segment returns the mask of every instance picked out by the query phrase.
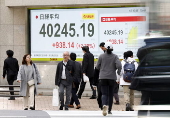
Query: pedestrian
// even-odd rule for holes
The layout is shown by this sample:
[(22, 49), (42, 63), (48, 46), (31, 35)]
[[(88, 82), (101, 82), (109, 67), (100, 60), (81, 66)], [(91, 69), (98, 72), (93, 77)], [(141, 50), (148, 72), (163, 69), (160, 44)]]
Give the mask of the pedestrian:
[[(20, 95), (23, 96), (24, 100), (24, 110), (28, 110), (29, 107), (31, 110), (35, 110), (34, 105), (34, 99), (35, 101), (34, 95), (37, 94), (37, 85), (41, 84), (41, 79), (37, 66), (32, 62), (30, 54), (26, 54), (26, 56), (25, 54), (22, 61), (22, 65), (20, 66), (17, 78), (17, 82), (21, 83), (20, 86)], [(30, 80), (32, 83), (33, 81), (32, 85), (29, 85)]]
[[(8, 57), (4, 60), (3, 73), (3, 78), (4, 80), (7, 73), (7, 80), (9, 85), (13, 85), (13, 83), (17, 78), (18, 71), (19, 69), (18, 61), (15, 57), (14, 59), (13, 56), (14, 52), (11, 50), (7, 50), (6, 53)], [(13, 97), (14, 93), (15, 92), (10, 92), (11, 97), (7, 100), (15, 100), (15, 97)], [(15, 89), (13, 87), (9, 87), (9, 90), (12, 91)]]
[[(111, 112), (113, 101), (114, 85), (115, 87), (117, 77), (116, 76), (116, 69), (119, 76), (122, 68), (121, 63), (117, 55), (116, 55), (112, 53), (113, 49), (113, 47), (111, 43), (110, 42), (106, 42), (104, 46), (105, 46), (106, 50), (106, 53), (100, 55), (96, 66), (97, 69), (100, 70), (99, 77), (99, 81), (101, 85), (102, 99), (103, 111), (103, 115), (106, 116), (108, 112), (108, 114), (112, 114)], [(108, 107), (109, 105), (109, 109)]]
[[(124, 80), (125, 78), (124, 74), (129, 72), (131, 73), (134, 74), (136, 69), (137, 69), (138, 65), (138, 64), (133, 57), (133, 53), (132, 51), (128, 51), (124, 53), (124, 60), (121, 61), (122, 67), (121, 75), (120, 80), (120, 85), (123, 86), (124, 98), (126, 107), (125, 108), (126, 111), (133, 111), (132, 107), (134, 104), (134, 90), (129, 89), (129, 87), (131, 83)], [(135, 71), (130, 72), (131, 70), (129, 71), (130, 70), (125, 68), (127, 67), (124, 65), (129, 64), (130, 64), (130, 68)]]
[[(96, 99), (96, 89), (95, 91), (92, 85), (93, 85), (94, 77), (93, 79), (94, 75), (94, 57), (92, 53), (90, 53), (89, 48), (88, 46), (84, 46), (83, 45), (82, 50), (84, 54), (83, 56), (82, 67), (83, 74), (84, 74), (89, 78), (90, 86), (92, 90), (92, 97), (91, 95), (90, 99)], [(83, 81), (85, 80), (82, 80), (78, 94), (78, 98), (81, 99), (82, 93), (83, 93), (85, 88), (86, 82)]]
[[(114, 93), (113, 96), (114, 96), (116, 102), (114, 103), (115, 105), (119, 105), (119, 95), (118, 95), (118, 91), (119, 91), (119, 83), (116, 83), (115, 87), (114, 87)], [(101, 42), (99, 46), (104, 51), (105, 54), (106, 48), (104, 46), (105, 45), (105, 42)], [(98, 98), (99, 98), (100, 92), (98, 92)], [(99, 90), (98, 91), (100, 90), (100, 87), (98, 87), (97, 89), (99, 88)], [(98, 99), (99, 102), (100, 100)], [(118, 76), (118, 75), (117, 75)], [(99, 86), (100, 86), (100, 85)]]
[(104, 48), (105, 42), (101, 42), (99, 46), (102, 50), (103, 51), (105, 52), (106, 50), (105, 46)]
[[(95, 66), (94, 75), (93, 87), (96, 91), (96, 86), (97, 88), (97, 92), (98, 94), (97, 101), (100, 109), (102, 110), (103, 106), (102, 108), (102, 103), (101, 98), (102, 100), (101, 86), (99, 82), (99, 72), (100, 72)], [(105, 42), (101, 42), (99, 46), (102, 50), (104, 53), (106, 50), (105, 46), (104, 48)]]
[[(57, 66), (56, 74), (55, 79), (55, 84), (59, 89), (60, 105), (61, 103), (59, 110), (63, 110), (63, 107), (65, 107), (65, 110), (69, 110), (68, 107), (68, 106), (70, 103), (70, 99), (72, 88), (73, 81), (74, 71), (75, 73), (74, 65), (73, 61), (69, 60), (70, 57), (69, 52), (64, 52), (63, 55), (63, 61), (59, 62)], [(64, 105), (64, 103), (64, 89), (66, 89), (66, 100)]]
[(72, 94), (71, 101), (69, 106), (70, 108), (74, 108), (74, 105), (73, 105), (75, 101), (76, 106), (76, 110), (77, 109), (81, 108), (80, 102), (77, 95), (77, 90), (78, 92), (80, 82), (81, 82), (83, 74), (82, 76), (82, 68), (80, 63), (74, 60), (76, 60), (76, 54), (75, 53), (71, 53), (70, 56), (70, 58), (74, 63), (75, 70), (73, 83), (72, 86)]
[[(98, 68), (97, 70), (95, 66), (94, 76), (94, 80), (93, 87), (95, 88), (97, 85), (97, 92), (98, 94), (97, 101), (100, 109), (102, 110), (102, 104), (101, 97), (102, 95), (101, 90), (101, 86), (99, 82), (99, 71)], [(113, 95), (115, 99), (116, 102), (113, 104), (118, 105), (119, 105), (119, 97), (118, 93), (119, 89), (119, 85), (117, 82), (116, 85), (114, 88), (115, 90), (114, 91), (114, 95)], [(101, 42), (99, 46), (103, 51), (105, 54), (106, 48), (104, 47), (105, 43), (106, 42)]]

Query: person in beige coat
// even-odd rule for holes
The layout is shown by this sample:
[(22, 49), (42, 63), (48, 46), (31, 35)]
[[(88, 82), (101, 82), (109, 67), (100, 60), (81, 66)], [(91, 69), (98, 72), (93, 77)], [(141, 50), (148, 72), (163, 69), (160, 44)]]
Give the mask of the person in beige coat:
[(131, 83), (129, 82), (125, 82), (123, 78), (124, 70), (124, 66), (126, 63), (126, 62), (130, 63), (134, 62), (135, 68), (135, 72), (138, 66), (138, 64), (133, 57), (133, 53), (132, 51), (128, 51), (124, 53), (124, 60), (121, 61), (122, 66), (121, 75), (118, 79), (118, 81), (120, 84), (120, 86), (123, 86), (124, 98), (126, 106), (125, 110), (128, 111), (133, 111), (132, 107), (134, 104), (134, 90), (129, 89), (129, 87)]
[[(41, 84), (41, 78), (38, 70), (36, 65), (32, 62), (30, 55), (31, 54), (27, 54), (25, 55), (24, 56), (22, 61), (22, 65), (20, 66), (17, 78), (17, 82), (21, 83), (20, 84), (20, 95), (23, 96), (24, 100), (24, 110), (28, 110), (29, 107), (31, 110), (35, 110), (34, 107), (34, 94), (38, 93), (37, 92), (37, 85), (40, 84)], [(31, 81), (29, 80), (34, 80), (34, 84), (31, 86), (28, 85), (28, 81)]]

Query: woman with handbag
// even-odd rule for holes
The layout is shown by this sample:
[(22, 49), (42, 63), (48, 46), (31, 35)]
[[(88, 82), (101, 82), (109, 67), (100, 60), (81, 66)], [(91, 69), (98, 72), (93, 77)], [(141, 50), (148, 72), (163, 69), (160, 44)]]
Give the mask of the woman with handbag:
[(24, 56), (22, 61), (22, 65), (20, 66), (17, 78), (17, 82), (21, 83), (20, 86), (20, 95), (23, 96), (24, 100), (24, 110), (28, 110), (29, 107), (32, 110), (34, 110), (34, 96), (37, 92), (37, 84), (41, 84), (41, 78), (38, 70), (36, 65), (32, 62), (30, 55), (31, 54), (27, 54), (25, 55)]

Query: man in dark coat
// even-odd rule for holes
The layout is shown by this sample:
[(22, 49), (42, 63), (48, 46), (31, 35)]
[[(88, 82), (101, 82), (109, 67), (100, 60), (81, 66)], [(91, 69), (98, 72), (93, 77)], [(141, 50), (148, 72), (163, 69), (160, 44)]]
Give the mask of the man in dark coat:
[[(55, 84), (57, 87), (58, 89), (59, 87), (59, 94), (61, 106), (60, 106), (59, 110), (63, 110), (63, 107), (65, 107), (65, 110), (68, 110), (68, 106), (70, 103), (70, 99), (72, 88), (72, 84), (74, 80), (73, 78), (75, 70), (74, 68), (74, 64), (73, 61), (69, 60), (69, 52), (64, 52), (63, 55), (63, 61), (59, 62), (57, 66), (56, 74), (55, 79)], [(64, 103), (64, 89), (66, 89), (66, 100), (64, 105)]]
[[(94, 57), (92, 53), (90, 53), (89, 48), (88, 46), (83, 46), (82, 49), (84, 53), (83, 58), (82, 64), (82, 68), (83, 74), (86, 74), (84, 75), (88, 76), (90, 82), (90, 86), (92, 90), (92, 97), (91, 95), (90, 99), (96, 99), (96, 90), (94, 90), (93, 86), (92, 88), (94, 73)], [(78, 93), (78, 98), (82, 99), (81, 98), (82, 94), (83, 93), (85, 88), (86, 82), (85, 82), (82, 80), (80, 87), (80, 89)]]
[[(96, 68), (95, 67), (94, 74), (94, 78), (93, 85), (95, 86), (93, 86), (95, 90), (96, 85), (97, 87), (97, 92), (98, 94), (97, 101), (100, 109), (102, 110), (102, 103), (101, 99), (102, 95), (101, 90), (101, 86), (99, 80), (99, 73), (100, 71)], [(105, 43), (103, 42), (101, 42), (99, 46), (105, 53), (106, 48), (104, 47)]]
[[(8, 57), (4, 60), (3, 73), (3, 78), (4, 80), (7, 73), (7, 80), (9, 85), (13, 85), (13, 83), (17, 78), (18, 71), (19, 69), (18, 61), (15, 57), (14, 59), (13, 56), (14, 52), (11, 50), (7, 50), (6, 53)], [(9, 100), (15, 100), (15, 96), (14, 98), (13, 96), (8, 99)], [(13, 87), (9, 87), (9, 90), (13, 91), (14, 89)], [(14, 95), (14, 92), (10, 92), (11, 95)]]
[(79, 85), (82, 79), (82, 68), (80, 63), (74, 60), (76, 60), (76, 54), (75, 53), (71, 53), (70, 55), (70, 59), (74, 62), (75, 70), (73, 83), (72, 90), (72, 94), (71, 101), (69, 106), (70, 108), (74, 108), (73, 102), (74, 104), (74, 101), (77, 107), (75, 108), (77, 109), (81, 108), (80, 103), (80, 101), (78, 99), (77, 92), (79, 88)]

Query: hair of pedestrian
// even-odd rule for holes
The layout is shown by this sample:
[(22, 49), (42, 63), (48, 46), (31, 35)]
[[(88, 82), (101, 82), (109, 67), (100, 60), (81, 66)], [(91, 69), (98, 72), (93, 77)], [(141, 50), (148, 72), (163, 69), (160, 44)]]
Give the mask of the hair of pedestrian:
[(83, 51), (88, 52), (89, 52), (89, 47), (87, 46), (83, 46), (82, 49)]
[(107, 51), (106, 49), (107, 54), (111, 54), (113, 50), (114, 49), (110, 49), (109, 45)]
[(70, 53), (70, 59), (74, 61), (75, 61), (77, 56), (76, 57), (76, 53), (72, 53), (74, 52)]
[(124, 59), (128, 59), (126, 58), (131, 57), (133, 56), (133, 52), (131, 51), (126, 51), (128, 52), (124, 52)]
[(99, 46), (100, 47), (104, 47), (105, 43), (106, 42), (101, 42)]
[(8, 56), (9, 57), (13, 57), (14, 52), (11, 50), (7, 50), (6, 53)]
[[(28, 55), (32, 56), (30, 54), (26, 54), (23, 56), (22, 65), (27, 65), (26, 58)], [(32, 63), (32, 59), (30, 62), (31, 66), (33, 62)]]

